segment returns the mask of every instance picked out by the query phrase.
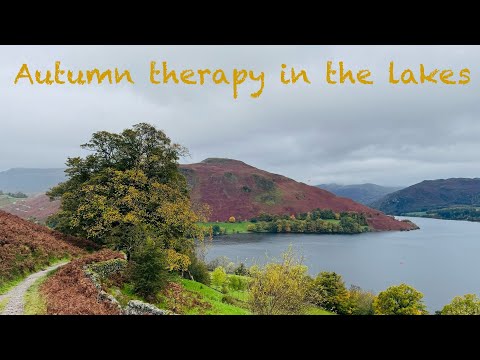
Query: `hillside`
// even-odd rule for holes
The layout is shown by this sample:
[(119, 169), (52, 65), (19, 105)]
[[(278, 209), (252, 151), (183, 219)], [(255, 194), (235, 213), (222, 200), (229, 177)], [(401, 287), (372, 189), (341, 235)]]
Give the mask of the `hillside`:
[(397, 215), (414, 212), (422, 212), (430, 210), (462, 205), (471, 206), (480, 206), (480, 178), (453, 178), (449, 179), (427, 180), (390, 194), (371, 204), (371, 206), (389, 214)]
[(51, 169), (19, 168), (15, 168), (0, 172), (0, 190), (7, 192), (16, 192), (20, 191), (26, 193), (41, 193), (45, 192), (55, 185), (65, 180), (65, 176), (64, 169), (53, 168)]
[(238, 219), (250, 219), (262, 213), (277, 214), (290, 214), (310, 211), (316, 208), (330, 209), (336, 212), (349, 211), (366, 213), (370, 227), (377, 230), (411, 230), (411, 225), (394, 219), (379, 212), (346, 198), (339, 197), (325, 190), (298, 182), (283, 176), (267, 172), (248, 165), (240, 161), (228, 159), (210, 158), (199, 163), (180, 166), (182, 172), (187, 178), (191, 191), (191, 197), (194, 202), (207, 204), (212, 208), (211, 221), (226, 221), (230, 216), (234, 216)]
[(1, 210), (12, 214), (20, 217), (24, 219), (32, 219), (37, 220), (42, 223), (51, 215), (55, 213), (59, 210), (60, 204), (60, 200), (50, 201), (49, 197), (44, 194), (40, 194), (24, 199), (15, 199), (16, 202), (0, 206)]
[(75, 256), (86, 253), (86, 249), (91, 249), (96, 248), (95, 244), (89, 241), (65, 235), (51, 230), (43, 226), (37, 225), (13, 215), (0, 211), (0, 287), (4, 283), (23, 276), (34, 271), (40, 267), (49, 264), (52, 260)]
[(326, 184), (316, 185), (318, 187), (333, 193), (338, 196), (350, 198), (351, 199), (362, 204), (367, 205), (382, 198), (383, 197), (388, 194), (402, 189), (402, 187), (387, 187), (369, 183), (363, 184), (344, 185), (332, 184)]

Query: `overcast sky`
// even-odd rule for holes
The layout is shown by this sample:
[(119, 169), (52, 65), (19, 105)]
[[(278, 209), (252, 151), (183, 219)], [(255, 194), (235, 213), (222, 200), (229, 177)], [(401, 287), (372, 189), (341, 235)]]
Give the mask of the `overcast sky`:
[[(88, 141), (93, 132), (103, 130), (118, 132), (139, 122), (148, 122), (163, 130), (175, 141), (187, 147), (192, 155), (181, 160), (185, 163), (198, 162), (208, 157), (228, 157), (311, 184), (334, 182), (345, 184), (371, 182), (386, 185), (410, 185), (425, 179), (457, 177), (479, 177), (480, 159), (480, 46), (151, 46), (0, 46), (0, 170), (16, 167), (62, 167), (67, 157), (81, 154), (79, 145)], [(205, 86), (167, 85), (153, 85), (149, 83), (149, 61), (167, 61), (171, 70), (224, 68), (230, 81), (234, 67), (266, 73), (265, 88), (260, 98), (253, 99), (248, 94), (258, 89), (258, 83), (240, 84), (238, 100), (233, 100), (231, 85), (214, 86), (207, 78)], [(31, 71), (54, 69), (55, 60), (60, 60), (64, 70), (108, 69), (116, 67), (130, 70), (136, 84), (110, 85), (30, 85), (25, 79), (13, 86), (15, 77), (23, 63), (27, 63)], [(419, 64), (423, 63), (427, 69), (453, 69), (455, 80), (463, 67), (471, 69), (471, 82), (467, 85), (388, 85), (389, 61), (395, 61), (397, 75), (407, 67), (418, 73)], [(358, 70), (370, 68), (375, 85), (328, 85), (324, 82), (326, 61), (344, 61), (347, 67)], [(312, 84), (280, 85), (279, 77), (281, 63), (307, 70)]]

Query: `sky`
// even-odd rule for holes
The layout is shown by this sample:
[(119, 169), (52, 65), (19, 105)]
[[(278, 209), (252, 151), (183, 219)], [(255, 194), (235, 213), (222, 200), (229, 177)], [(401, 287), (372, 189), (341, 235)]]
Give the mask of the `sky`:
[[(78, 146), (88, 141), (93, 132), (103, 130), (118, 132), (139, 122), (148, 122), (165, 131), (172, 140), (187, 147), (191, 153), (181, 163), (194, 163), (210, 157), (222, 157), (236, 159), (265, 170), (284, 175), (311, 185), (325, 183), (353, 184), (368, 182), (393, 186), (408, 186), (426, 179), (458, 177), (480, 177), (480, 47), (476, 46), (0, 46), (0, 171), (15, 167), (63, 167), (66, 157), (84, 155)], [(159, 68), (164, 60), (172, 70), (223, 69), (228, 79), (232, 80), (234, 68), (252, 70), (256, 76), (261, 72), (265, 72), (265, 86), (259, 98), (252, 98), (249, 94), (258, 90), (260, 83), (250, 80), (238, 86), (238, 99), (233, 99), (232, 84), (216, 85), (207, 77), (204, 85), (166, 84), (153, 85), (149, 81), (150, 61), (156, 61)], [(54, 70), (55, 61), (60, 61), (62, 70), (114, 69), (129, 70), (135, 83), (76, 85), (32, 85), (24, 78), (14, 85), (14, 80), (24, 62), (32, 72)], [(409, 67), (419, 79), (419, 65), (424, 63), (426, 71), (452, 69), (456, 81), (462, 68), (470, 68), (472, 81), (466, 85), (422, 84), (392, 85), (387, 81), (390, 61), (395, 63), (395, 77)], [(354, 70), (370, 69), (374, 85), (348, 84), (328, 85), (325, 80), (327, 60), (338, 70), (338, 62), (343, 61), (346, 68)], [(281, 64), (305, 70), (311, 83), (281, 84), (280, 79)]]

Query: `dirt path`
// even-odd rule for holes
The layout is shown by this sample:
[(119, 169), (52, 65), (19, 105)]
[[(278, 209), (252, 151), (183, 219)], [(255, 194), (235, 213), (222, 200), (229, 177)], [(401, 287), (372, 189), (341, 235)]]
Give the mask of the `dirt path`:
[(24, 297), (27, 290), (34, 284), (36, 280), (46, 275), (50, 271), (54, 270), (68, 263), (64, 262), (49, 267), (46, 269), (39, 272), (33, 274), (29, 276), (19, 284), (8, 292), (0, 296), (0, 303), (6, 299), (8, 299), (6, 306), (3, 311), (0, 315), (23, 315), (24, 311)]

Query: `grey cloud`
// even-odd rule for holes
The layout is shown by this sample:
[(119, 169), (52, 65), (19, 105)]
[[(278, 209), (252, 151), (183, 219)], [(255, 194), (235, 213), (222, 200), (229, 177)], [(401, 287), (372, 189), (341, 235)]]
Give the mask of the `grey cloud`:
[[(141, 121), (150, 122), (163, 129), (176, 141), (188, 147), (193, 155), (184, 162), (195, 162), (207, 157), (227, 157), (239, 159), (258, 167), (311, 184), (330, 182), (350, 183), (371, 182), (387, 185), (409, 185), (424, 179), (468, 176), (477, 177), (480, 129), (479, 75), (480, 47), (474, 46), (196, 46), (87, 46), (2, 46), (0, 50), (0, 135), (0, 170), (12, 167), (61, 167), (66, 157), (81, 153), (78, 145), (88, 140), (91, 133), (100, 130), (119, 131)], [(235, 67), (264, 71), (266, 75), (265, 90), (258, 100), (248, 96), (258, 85), (241, 85), (239, 98), (235, 101), (229, 86), (207, 86), (153, 85), (147, 81), (150, 60), (159, 62), (166, 61), (172, 69), (222, 68), (228, 72)], [(52, 69), (56, 60), (60, 60), (65, 69), (79, 69), (117, 67), (130, 69), (137, 84), (120, 86), (32, 86), (28, 84), (13, 85), (13, 80), (22, 63), (27, 62), (33, 68)], [(471, 84), (464, 86), (426, 85), (406, 86), (388, 84), (388, 64), (393, 60), (396, 64), (396, 73), (407, 67), (416, 71), (421, 62), (428, 68), (451, 68), (456, 72), (465, 67), (471, 68)], [(345, 62), (346, 67), (358, 70), (370, 68), (375, 84), (371, 86), (325, 85), (325, 64), (328, 60)], [(299, 84), (294, 87), (279, 85), (278, 74), (282, 63), (307, 69), (312, 85)]]

